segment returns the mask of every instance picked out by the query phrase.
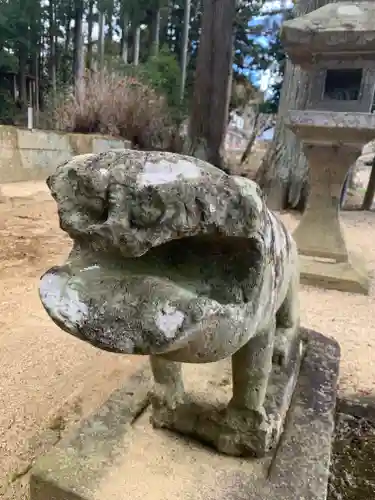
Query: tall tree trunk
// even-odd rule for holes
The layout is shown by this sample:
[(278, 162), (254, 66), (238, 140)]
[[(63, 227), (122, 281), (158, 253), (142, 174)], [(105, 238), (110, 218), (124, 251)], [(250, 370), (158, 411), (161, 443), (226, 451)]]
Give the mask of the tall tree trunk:
[(122, 29), (121, 50), (121, 55), (122, 59), (125, 64), (128, 64), (129, 60), (129, 28), (130, 18), (128, 12), (125, 11), (123, 14), (122, 24), (123, 22)]
[(40, 61), (39, 63), (40, 55), (40, 43), (39, 41), (36, 53), (34, 58), (35, 78), (35, 100), (36, 120), (36, 124), (38, 127), (39, 123), (40, 101), (40, 90), (39, 81)]
[(71, 0), (70, 0), (68, 4), (65, 19), (65, 27), (64, 25), (65, 31), (64, 50), (63, 59), (64, 63), (63, 70), (63, 79), (64, 83), (67, 83), (69, 78), (70, 58), (70, 51), (69, 51), (71, 40), (71, 21), (74, 13), (73, 10), (73, 4)]
[(102, 75), (104, 68), (105, 41), (104, 36), (105, 21), (105, 17), (104, 13), (101, 9), (99, 12), (99, 39), (98, 43), (99, 61), (99, 70)]
[(113, 0), (111, 0), (107, 6), (106, 12), (107, 20), (107, 28), (108, 26), (107, 32), (105, 36), (105, 53), (107, 54), (111, 54), (112, 52), (113, 30), (113, 24), (114, 4)]
[[(36, 3), (31, 20), (30, 34), (31, 40), (31, 49), (30, 60), (31, 72), (34, 76), (33, 87), (33, 101), (35, 114), (34, 123), (35, 128), (39, 126), (39, 119), (40, 99), (39, 92), (40, 90), (39, 85), (40, 55), (42, 38), (41, 35), (43, 30), (42, 27), (42, 20), (40, 3)], [(56, 12), (56, 5), (54, 5), (54, 12)], [(55, 59), (55, 69), (57, 65), (57, 63)], [(56, 60), (56, 53), (55, 58)]]
[(186, 80), (187, 70), (187, 61), (189, 42), (190, 15), (191, 9), (191, 0), (185, 0), (184, 12), (183, 31), (182, 42), (181, 65), (181, 74), (180, 97), (181, 101), (183, 101), (185, 93)]
[(254, 119), (253, 126), (250, 137), (244, 152), (243, 153), (241, 159), (241, 166), (246, 161), (251, 154), (253, 146), (255, 142), (257, 136), (258, 130), (258, 125), (260, 113), (260, 109), (258, 105), (255, 111), (255, 115)]
[(82, 59), (82, 52), (84, 48), (82, 42), (82, 38), (83, 30), (82, 32), (83, 19), (84, 7), (83, 0), (75, 0), (74, 7), (74, 19), (75, 23), (74, 26), (74, 36), (73, 59), (73, 76), (75, 84), (80, 77), (80, 67)]
[(134, 67), (139, 65), (140, 45), (140, 40), (141, 30), (140, 25), (136, 24), (134, 28), (133, 39), (133, 63)]
[(86, 61), (87, 67), (90, 71), (92, 68), (93, 48), (92, 44), (93, 42), (92, 38), (93, 24), (93, 14), (94, 0), (90, 0), (89, 3), (87, 19), (88, 23), (88, 31), (87, 52), (87, 57)]
[(28, 106), (27, 85), (27, 50), (25, 46), (19, 43), (18, 57), (19, 65), (19, 94), (20, 102), (24, 108)]
[(154, 57), (155, 56), (159, 53), (160, 37), (160, 30), (161, 14), (161, 10), (159, 6), (153, 10), (152, 17), (152, 34), (151, 49), (151, 53)]
[[(204, 155), (206, 160), (220, 168), (224, 167), (222, 152), (222, 146), (227, 127), (229, 104), (229, 87), (231, 78), (233, 55), (233, 27), (235, 16), (236, 0), (203, 0), (203, 11), (202, 24), (197, 61), (197, 66), (194, 90), (194, 96), (189, 129), (190, 147), (190, 155), (199, 150), (199, 156)], [(204, 154), (201, 147), (205, 148)]]
[(48, 10), (49, 26), (49, 46), (50, 50), (49, 59), (49, 78), (53, 92), (56, 93), (56, 34), (55, 13), (55, 9), (54, 0), (49, 0)]
[[(287, 60), (286, 64), (278, 114), (273, 140), (264, 158), (256, 175), (256, 179), (267, 195), (268, 205), (273, 209), (285, 209), (292, 208), (303, 211), (305, 207), (309, 190), (308, 168), (307, 161), (302, 151), (301, 144), (294, 134), (284, 126), (284, 118), (289, 109), (305, 110), (311, 82), (309, 73)], [(303, 15), (332, 2), (325, 0), (301, 0), (295, 5), (295, 17)]]
[(76, 91), (79, 92), (81, 97), (83, 97), (84, 85), (85, 63), (84, 39), (84, 36), (82, 32), (80, 41), (78, 55), (79, 53), (80, 58), (77, 63), (77, 68), (76, 81), (75, 79), (76, 85)]

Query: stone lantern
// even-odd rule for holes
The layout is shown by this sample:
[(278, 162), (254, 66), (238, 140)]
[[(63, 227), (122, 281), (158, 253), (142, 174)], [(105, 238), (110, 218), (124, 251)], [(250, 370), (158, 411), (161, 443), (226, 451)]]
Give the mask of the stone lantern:
[(352, 3), (340, 2), (328, 4), (304, 16), (285, 22), (282, 28), (281, 39), (287, 53), (292, 62), (311, 74), (311, 84), (305, 110), (291, 110), (285, 118), (287, 127), (292, 130), (301, 141), (309, 165), (311, 190), (307, 208), (294, 235), (299, 251), (301, 262), (301, 282), (315, 286), (368, 294), (369, 280), (362, 257), (352, 252), (348, 252), (339, 217), (340, 192), (348, 170), (355, 162), (365, 144), (375, 138), (375, 116), (371, 112), (373, 106), (375, 83), (375, 4), (370, 2)]

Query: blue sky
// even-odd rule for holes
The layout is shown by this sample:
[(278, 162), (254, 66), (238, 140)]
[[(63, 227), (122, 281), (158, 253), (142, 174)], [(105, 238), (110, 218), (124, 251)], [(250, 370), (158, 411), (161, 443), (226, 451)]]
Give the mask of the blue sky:
[[(273, 37), (273, 33), (282, 22), (282, 15), (279, 14), (270, 15), (266, 13), (278, 11), (277, 10), (281, 9), (281, 1), (270, 1), (265, 3), (262, 9), (263, 14), (254, 18), (249, 21), (249, 27), (263, 25), (265, 32), (269, 31), (269, 33), (261, 36), (252, 35), (251, 37), (260, 45), (267, 48)], [(247, 71), (251, 80), (255, 85), (259, 85), (264, 88), (269, 82), (271, 76), (269, 71), (262, 72), (258, 71)], [(283, 7), (289, 9), (293, 7), (293, 3), (291, 0), (287, 0), (283, 3)]]

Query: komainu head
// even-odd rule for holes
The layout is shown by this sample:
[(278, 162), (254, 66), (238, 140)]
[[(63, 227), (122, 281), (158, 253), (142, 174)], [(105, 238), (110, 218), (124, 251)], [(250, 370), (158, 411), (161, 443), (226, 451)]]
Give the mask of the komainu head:
[(58, 207), (61, 228), (73, 239), (73, 249), (65, 265), (53, 268), (42, 277), (40, 288), (41, 300), (51, 318), (64, 330), (103, 349), (118, 352), (141, 354), (166, 354), (183, 352), (183, 360), (198, 362), (219, 359), (235, 352), (246, 339), (248, 318), (255, 314), (266, 263), (265, 226), (268, 214), (258, 185), (246, 179), (228, 175), (203, 161), (172, 153), (114, 150), (106, 153), (82, 155), (60, 166), (47, 182)]

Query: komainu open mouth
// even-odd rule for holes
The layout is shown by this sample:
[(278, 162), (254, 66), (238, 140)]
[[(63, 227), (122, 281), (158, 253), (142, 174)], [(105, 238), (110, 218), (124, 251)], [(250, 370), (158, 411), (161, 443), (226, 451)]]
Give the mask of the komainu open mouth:
[[(226, 328), (244, 328), (244, 308), (254, 307), (256, 300), (254, 293), (257, 289), (260, 274), (261, 256), (255, 240), (231, 237), (195, 236), (171, 241), (152, 249), (142, 256), (134, 258), (121, 258), (120, 254), (107, 254), (96, 252), (72, 259), (65, 266), (53, 268), (42, 277), (40, 285), (40, 295), (44, 306), (51, 317), (61, 328), (103, 349), (117, 352), (139, 354), (171, 353), (185, 348), (201, 335), (203, 330), (207, 332), (206, 343), (215, 344), (215, 357), (221, 358), (227, 355), (228, 347), (220, 335), (219, 322), (224, 323)], [(206, 360), (202, 352), (201, 361)]]
[(65, 266), (53, 268), (42, 277), (40, 285), (40, 298), (49, 315), (64, 330), (102, 349), (115, 352), (141, 354), (160, 354), (178, 361), (193, 362), (215, 361), (236, 352), (255, 332), (262, 320), (263, 308), (273, 304), (277, 294), (275, 278), (266, 274), (272, 235), (264, 229), (272, 224), (257, 185), (244, 178), (229, 176), (208, 164), (193, 158), (166, 153), (117, 150), (98, 155), (85, 155), (60, 166), (48, 180), (51, 192), (58, 204), (60, 225), (73, 239), (74, 247)]

